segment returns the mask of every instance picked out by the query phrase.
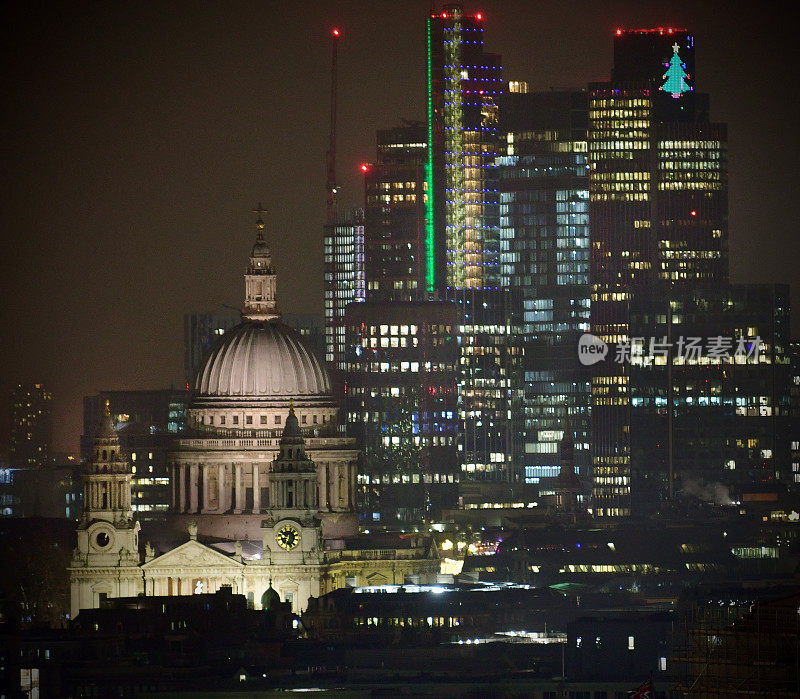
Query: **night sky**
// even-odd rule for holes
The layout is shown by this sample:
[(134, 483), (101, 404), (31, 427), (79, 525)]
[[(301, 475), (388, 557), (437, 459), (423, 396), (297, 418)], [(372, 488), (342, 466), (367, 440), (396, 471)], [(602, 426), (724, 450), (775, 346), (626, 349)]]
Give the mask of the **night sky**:
[[(255, 233), (252, 210), (260, 200), (268, 210), (267, 231), (278, 274), (279, 305), (287, 312), (322, 312), (322, 232), (330, 83), (330, 29), (340, 26), (338, 179), (342, 189), (340, 210), (363, 204), (359, 163), (374, 158), (374, 130), (425, 117), (425, 21), (429, 2), (341, 2), (175, 3), (166, 2), (41, 4), (4, 9), (3, 234), (0, 354), (0, 453), (7, 455), (9, 395), (16, 381), (42, 381), (55, 392), (55, 449), (76, 452), (82, 419), (82, 397), (101, 390), (179, 387), (183, 382), (183, 313), (241, 306), (246, 258)], [(796, 28), (787, 3), (685, 2), (479, 2), (464, 8), (484, 13), (486, 49), (503, 55), (504, 78), (528, 80), (533, 90), (579, 87), (610, 76), (613, 30), (618, 27), (684, 26), (696, 34), (697, 90), (711, 93), (711, 119), (729, 124), (730, 172), (730, 256), (733, 281), (793, 283), (794, 336), (800, 328), (798, 213), (798, 97), (800, 78)]]

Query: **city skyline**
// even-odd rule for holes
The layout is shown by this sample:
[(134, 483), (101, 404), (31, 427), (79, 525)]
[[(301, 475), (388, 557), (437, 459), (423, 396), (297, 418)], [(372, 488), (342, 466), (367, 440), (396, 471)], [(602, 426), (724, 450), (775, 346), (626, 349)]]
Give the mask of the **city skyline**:
[[(11, 90), (20, 111), (6, 115), (13, 184), (4, 194), (9, 230), (15, 240), (4, 259), (3, 355), (7, 357), (0, 387), (8, 395), (17, 381), (42, 381), (54, 394), (55, 450), (76, 449), (80, 431), (82, 397), (104, 390), (181, 387), (183, 313), (241, 305), (241, 279), (253, 233), (253, 208), (259, 199), (267, 206), (266, 231), (278, 274), (278, 298), (295, 301), (285, 312), (321, 312), (325, 168), (330, 79), (330, 28), (339, 25), (339, 152), (340, 212), (363, 204), (363, 181), (358, 164), (374, 160), (374, 130), (395, 126), (401, 118), (424, 119), (426, 3), (403, 4), (324, 3), (299, 11), (247, 5), (225, 24), (222, 10), (181, 11), (176, 8), (118, 8), (80, 17), (75, 9), (46, 17), (22, 17), (20, 33), (9, 42), (15, 76)], [(780, 80), (797, 56), (779, 40), (790, 24), (749, 9), (719, 17), (719, 2), (704, 6), (617, 3), (598, 9), (584, 2), (560, 24), (552, 9), (512, 3), (466, 3), (464, 8), (485, 14), (487, 47), (502, 54), (505, 80), (528, 80), (532, 89), (579, 88), (610, 76), (614, 27), (675, 25), (688, 28), (697, 38), (699, 89), (712, 95), (712, 120), (729, 123), (730, 167), (730, 255), (733, 281), (791, 282), (797, 295), (792, 218), (780, 210), (794, 191), (785, 154), (796, 147), (791, 90), (780, 91)], [(7, 428), (3, 428), (0, 453), (7, 453)], [(763, 46), (743, 40), (762, 36)]]

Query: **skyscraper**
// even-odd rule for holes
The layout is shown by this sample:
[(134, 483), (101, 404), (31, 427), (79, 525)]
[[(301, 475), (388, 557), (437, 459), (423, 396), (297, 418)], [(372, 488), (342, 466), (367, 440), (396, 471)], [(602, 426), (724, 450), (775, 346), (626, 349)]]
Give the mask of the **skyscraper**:
[(378, 301), (412, 301), (424, 291), (426, 274), (425, 237), (425, 192), (426, 188), (425, 169), (427, 146), (425, 126), (417, 122), (377, 132), (377, 160), (374, 164), (362, 166), (365, 172), (364, 268), (367, 299)]
[(589, 176), (586, 138), (587, 92), (554, 91), (530, 94), (523, 83), (512, 83), (502, 103), (501, 124), (506, 135), (506, 155), (496, 159), (500, 194), (501, 285), (518, 291), (522, 305), (518, 333), (523, 355), (524, 378), (522, 402), (524, 435), (518, 459), (521, 473), (527, 483), (540, 483), (546, 489), (559, 474), (561, 459), (559, 453), (569, 412), (571, 428), (577, 436), (574, 446), (574, 465), (582, 478), (589, 476), (589, 377), (580, 364), (575, 350), (579, 335), (589, 330)]
[[(590, 85), (589, 100), (590, 219), (592, 292), (591, 301), (591, 331), (610, 345), (631, 340), (630, 307), (633, 299), (657, 298), (673, 290), (720, 285), (727, 281), (727, 188), (726, 127), (708, 120), (708, 97), (695, 92), (694, 39), (687, 31), (672, 28), (616, 30), (614, 75), (609, 83)], [(609, 361), (598, 364), (592, 380), (593, 428), (594, 515), (601, 517), (630, 515), (631, 481), (630, 372), (626, 364)]]
[(377, 132), (376, 162), (363, 165), (365, 184), (364, 269), (366, 303), (349, 303), (346, 312), (346, 350), (342, 398), (346, 408), (348, 436), (355, 437), (363, 453), (359, 469), (358, 493), (362, 524), (374, 528), (408, 528), (455, 505), (459, 471), (456, 442), (458, 417), (457, 406), (458, 347), (456, 305), (431, 299), (425, 291), (426, 268), (425, 211), (427, 145), (425, 125), (415, 121), (406, 124)]
[(503, 90), (500, 56), (484, 51), (482, 15), (478, 13), (467, 16), (460, 5), (446, 5), (441, 13), (431, 15), (427, 22), (428, 132), (428, 212), (426, 236), (426, 288), (430, 291), (447, 286), (454, 288), (475, 288), (496, 287), (499, 280), (499, 253), (498, 204), (494, 171), (494, 159), (499, 151), (498, 103)]
[(33, 384), (18, 384), (12, 392), (10, 459), (11, 466), (18, 468), (38, 468), (44, 466), (51, 459), (52, 441), (52, 394), (40, 383)]
[(632, 513), (648, 514), (678, 496), (712, 498), (718, 504), (729, 504), (750, 487), (790, 483), (790, 363), (789, 288), (782, 285), (752, 284), (722, 284), (715, 287), (675, 288), (660, 297), (633, 295), (630, 308), (632, 347), (630, 362), (630, 421)]
[(348, 435), (356, 438), (363, 452), (358, 478), (358, 499), (362, 524), (369, 527), (409, 527), (436, 516), (444, 509), (455, 507), (459, 482), (457, 388), (460, 355), (457, 340), (457, 309), (453, 303), (434, 301), (396, 302), (368, 302), (349, 305), (346, 313), (348, 349), (345, 393), (344, 397)]
[(466, 478), (512, 480), (516, 433), (511, 424), (515, 369), (519, 354), (511, 341), (511, 295), (500, 288), (500, 251), (499, 200), (495, 159), (500, 152), (499, 106), (503, 91), (501, 57), (484, 50), (482, 13), (466, 14), (461, 5), (451, 4), (427, 18), (428, 138), (426, 233), (426, 289), (455, 302), (459, 313), (458, 334), (461, 349), (458, 410), (459, 420), (459, 457)]
[(345, 343), (345, 308), (350, 302), (363, 302), (365, 293), (364, 276), (364, 211), (357, 208), (335, 225), (325, 225), (324, 230), (324, 297), (326, 362), (333, 368), (334, 383), (338, 385), (338, 376), (344, 367)]

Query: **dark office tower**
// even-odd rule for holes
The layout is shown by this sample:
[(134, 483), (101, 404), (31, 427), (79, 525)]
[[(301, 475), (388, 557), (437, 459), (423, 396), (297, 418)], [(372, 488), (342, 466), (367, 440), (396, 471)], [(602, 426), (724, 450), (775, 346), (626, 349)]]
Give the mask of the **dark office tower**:
[(517, 330), (519, 320), (517, 313), (520, 304), (518, 292), (512, 289), (485, 290), (461, 289), (449, 291), (449, 299), (456, 303), (459, 324), (458, 331), (461, 357), (458, 396), (459, 435), (458, 448), (463, 480), (519, 482), (523, 477), (516, 467), (521, 449), (522, 379), (522, 350)]
[(437, 517), (441, 510), (456, 506), (459, 471), (457, 447), (457, 384), (459, 353), (456, 335), (457, 318), (455, 305), (447, 302), (369, 302), (350, 305), (347, 310), (348, 347), (345, 398), (348, 436), (356, 437), (364, 453), (358, 476), (359, 509), (363, 525), (371, 527), (409, 527)]
[(215, 341), (229, 329), (241, 322), (241, 315), (239, 311), (228, 310), (224, 311), (201, 313), (188, 313), (184, 315), (184, 355), (186, 387), (194, 386), (196, 373), (202, 364), (203, 360)]
[(484, 52), (482, 14), (466, 15), (460, 5), (446, 5), (442, 11), (429, 17), (427, 27), (428, 115), (428, 202), (426, 240), (426, 289), (497, 287), (499, 280), (499, 252), (498, 205), (493, 160), (498, 152), (498, 105), (503, 89), (500, 56)]
[(778, 285), (732, 285), (705, 288), (673, 287), (669, 294), (657, 297), (634, 296), (631, 303), (632, 356), (630, 363), (631, 408), (632, 510), (644, 514), (658, 509), (667, 499), (698, 497), (726, 506), (753, 487), (794, 481), (790, 467), (791, 379), (792, 372), (789, 318), (789, 287)]
[(51, 458), (52, 444), (52, 394), (41, 384), (18, 384), (12, 393), (10, 456), (10, 465), (15, 468), (40, 468), (47, 464)]
[(334, 380), (339, 386), (339, 375), (344, 367), (345, 337), (345, 308), (349, 303), (363, 301), (365, 297), (364, 278), (364, 210), (356, 209), (334, 226), (324, 226), (324, 269), (325, 357), (334, 372)]
[(374, 164), (361, 166), (365, 172), (364, 268), (367, 299), (379, 301), (412, 301), (424, 291), (425, 283), (425, 165), (427, 154), (426, 128), (418, 122), (377, 132), (377, 160)]
[(579, 336), (589, 330), (589, 178), (586, 137), (587, 93), (581, 92), (527, 93), (519, 83), (511, 83), (502, 105), (502, 126), (507, 135), (506, 155), (497, 158), (500, 198), (501, 286), (517, 290), (522, 306), (518, 332), (524, 370), (524, 436), (518, 467), (527, 483), (540, 483), (543, 490), (552, 487), (560, 469), (560, 447), (568, 418), (574, 435), (574, 466), (579, 476), (589, 478), (590, 455), (589, 376), (579, 363), (576, 349)]
[[(725, 125), (708, 123), (708, 97), (696, 93), (693, 63), (694, 39), (684, 30), (660, 29), (652, 30), (617, 30), (615, 41), (615, 64), (612, 82), (590, 85), (588, 138), (590, 162), (591, 330), (611, 346), (630, 339), (630, 306), (634, 298), (659, 298), (676, 289), (717, 286), (727, 282), (727, 173)], [(607, 361), (595, 365), (592, 383), (594, 514), (600, 518), (630, 515), (632, 469), (649, 467), (646, 463), (632, 464), (630, 441), (630, 376), (627, 364)]]

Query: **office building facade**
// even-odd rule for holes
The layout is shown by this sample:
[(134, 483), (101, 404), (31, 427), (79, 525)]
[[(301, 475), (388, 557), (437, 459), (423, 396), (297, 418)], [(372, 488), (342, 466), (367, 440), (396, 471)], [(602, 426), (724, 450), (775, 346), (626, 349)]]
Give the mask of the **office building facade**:
[(518, 470), (527, 483), (540, 483), (543, 489), (552, 487), (560, 471), (560, 446), (568, 419), (574, 434), (575, 469), (582, 479), (589, 478), (590, 388), (588, 373), (581, 367), (575, 349), (580, 335), (589, 330), (589, 178), (586, 136), (587, 96), (585, 92), (552, 91), (544, 93), (529, 93), (523, 83), (511, 83), (504, 99), (501, 122), (506, 138), (506, 154), (496, 159), (500, 195), (501, 285), (518, 291), (520, 298), (518, 334), (523, 356), (523, 438)]
[(348, 435), (356, 438), (363, 451), (358, 477), (358, 500), (362, 526), (374, 528), (404, 528), (437, 518), (441, 510), (455, 507), (459, 479), (457, 390), (460, 352), (456, 340), (457, 320), (455, 304), (443, 302), (368, 302), (347, 307), (348, 352), (344, 401)]
[(663, 297), (634, 298), (631, 305), (631, 352), (629, 361), (631, 394), (632, 512), (647, 514), (678, 498), (700, 498), (725, 506), (741, 499), (741, 493), (754, 487), (792, 484), (790, 443), (791, 405), (791, 358), (789, 316), (789, 290), (787, 286), (733, 284), (711, 288), (675, 289)]
[[(639, 298), (657, 298), (675, 289), (712, 288), (727, 283), (727, 136), (725, 126), (708, 121), (708, 97), (695, 92), (694, 39), (685, 29), (617, 30), (615, 38), (615, 65), (611, 82), (589, 86), (588, 146), (590, 169), (589, 205), (591, 250), (591, 332), (610, 345), (631, 340), (630, 307)], [(599, 517), (628, 516), (631, 512), (631, 392), (629, 367), (623, 363), (603, 362), (595, 366), (592, 379), (593, 486), (594, 514)]]
[(49, 463), (52, 455), (52, 394), (42, 383), (26, 384), (21, 383), (14, 388), (11, 398), (11, 419), (10, 466), (18, 468), (39, 468)]
[(364, 166), (365, 176), (364, 266), (366, 298), (376, 301), (414, 301), (423, 294), (426, 274), (425, 235), (425, 203), (427, 183), (425, 176), (425, 165), (427, 146), (425, 127), (420, 122), (405, 125), (377, 132), (377, 162)]
[(363, 301), (365, 297), (364, 270), (364, 211), (357, 208), (335, 225), (326, 225), (324, 229), (324, 311), (325, 333), (325, 360), (333, 370), (334, 385), (339, 385), (339, 376), (344, 367), (345, 343), (345, 308), (350, 303)]

